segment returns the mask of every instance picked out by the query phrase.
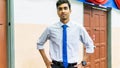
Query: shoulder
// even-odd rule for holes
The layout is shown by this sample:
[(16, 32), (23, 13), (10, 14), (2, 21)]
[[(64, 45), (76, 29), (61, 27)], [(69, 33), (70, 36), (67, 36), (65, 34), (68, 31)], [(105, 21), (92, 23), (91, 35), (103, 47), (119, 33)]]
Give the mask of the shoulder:
[(82, 25), (84, 24), (80, 24), (76, 22), (72, 22), (73, 27), (72, 25), (72, 27), (78, 30), (80, 33), (85, 32), (86, 32), (86, 30), (84, 26)]
[(57, 22), (55, 23), (54, 23), (48, 26), (48, 28), (54, 28), (59, 26), (59, 23)]
[(55, 23), (50, 24), (47, 28), (49, 30), (55, 29), (59, 27), (59, 23), (57, 22)]
[(84, 26), (81, 24), (77, 22), (73, 21), (72, 22), (73, 27), (79, 28), (80, 29), (84, 29)]

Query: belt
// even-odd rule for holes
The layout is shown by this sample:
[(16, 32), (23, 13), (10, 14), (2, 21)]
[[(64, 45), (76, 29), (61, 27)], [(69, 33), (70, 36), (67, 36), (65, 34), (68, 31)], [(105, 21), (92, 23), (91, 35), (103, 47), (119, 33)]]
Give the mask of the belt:
[[(63, 62), (61, 62), (53, 60), (52, 63), (59, 66), (63, 66)], [(68, 63), (68, 66), (73, 66), (77, 64), (77, 62), (75, 63)]]

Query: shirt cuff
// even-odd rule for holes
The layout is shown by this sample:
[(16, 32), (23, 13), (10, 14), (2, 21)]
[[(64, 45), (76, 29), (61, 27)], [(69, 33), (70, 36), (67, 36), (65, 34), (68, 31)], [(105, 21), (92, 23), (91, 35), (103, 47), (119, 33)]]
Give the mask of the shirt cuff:
[(92, 46), (94, 47), (86, 47), (86, 53), (94, 53), (94, 48), (96, 47)]
[(40, 49), (44, 49), (43, 45), (37, 45), (37, 49), (39, 50)]

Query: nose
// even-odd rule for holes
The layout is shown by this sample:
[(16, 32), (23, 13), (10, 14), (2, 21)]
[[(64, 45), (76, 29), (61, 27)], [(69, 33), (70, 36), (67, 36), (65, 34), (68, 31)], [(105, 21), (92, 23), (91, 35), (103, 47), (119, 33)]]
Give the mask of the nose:
[(62, 8), (62, 12), (65, 12), (64, 8), (63, 10)]

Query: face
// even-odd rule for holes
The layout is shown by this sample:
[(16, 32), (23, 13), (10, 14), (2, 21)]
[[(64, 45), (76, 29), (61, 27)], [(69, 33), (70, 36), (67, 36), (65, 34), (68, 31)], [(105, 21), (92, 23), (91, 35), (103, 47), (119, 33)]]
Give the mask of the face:
[(67, 3), (65, 3), (60, 5), (59, 5), (57, 9), (58, 16), (60, 17), (60, 20), (65, 20), (69, 19), (69, 18), (71, 11)]

